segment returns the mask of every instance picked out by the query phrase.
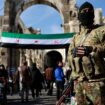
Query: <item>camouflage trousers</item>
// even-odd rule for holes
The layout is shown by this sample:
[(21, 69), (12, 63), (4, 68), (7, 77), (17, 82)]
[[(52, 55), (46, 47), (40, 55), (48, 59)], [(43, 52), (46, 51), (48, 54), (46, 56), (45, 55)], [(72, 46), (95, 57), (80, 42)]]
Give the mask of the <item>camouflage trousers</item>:
[(80, 82), (75, 81), (74, 84), (75, 98), (76, 96), (77, 105), (105, 105), (105, 82), (100, 81), (102, 82), (90, 82), (86, 81)]

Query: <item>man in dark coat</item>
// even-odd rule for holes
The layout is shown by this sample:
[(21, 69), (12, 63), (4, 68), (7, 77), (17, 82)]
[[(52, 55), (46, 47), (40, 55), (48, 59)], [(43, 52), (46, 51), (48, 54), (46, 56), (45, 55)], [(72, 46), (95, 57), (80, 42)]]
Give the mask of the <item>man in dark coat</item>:
[(35, 94), (34, 90), (36, 90), (36, 97), (40, 96), (39, 95), (40, 90), (41, 92), (42, 86), (42, 82), (44, 81), (43, 76), (40, 71), (36, 66), (36, 63), (33, 63), (31, 69), (32, 80), (31, 89), (32, 93), (32, 97), (35, 98)]

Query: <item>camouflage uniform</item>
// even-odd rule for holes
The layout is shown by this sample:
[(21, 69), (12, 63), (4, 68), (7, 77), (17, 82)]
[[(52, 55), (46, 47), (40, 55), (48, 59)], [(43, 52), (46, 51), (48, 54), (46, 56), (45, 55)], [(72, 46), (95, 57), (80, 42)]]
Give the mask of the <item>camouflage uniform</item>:
[[(74, 36), (70, 46), (69, 48), (68, 57), (69, 63), (72, 69), (71, 78), (74, 79), (74, 90), (76, 94), (75, 94), (77, 102), (77, 105), (105, 105), (105, 60), (104, 62), (105, 54), (105, 26), (102, 26), (98, 27), (94, 26), (93, 29), (90, 30), (82, 28), (79, 34)], [(92, 51), (89, 55), (89, 56), (78, 57), (74, 57), (72, 53), (72, 49), (79, 46), (90, 46), (92, 47)], [(92, 63), (93, 65), (90, 64)], [(89, 58), (90, 57), (92, 58)]]

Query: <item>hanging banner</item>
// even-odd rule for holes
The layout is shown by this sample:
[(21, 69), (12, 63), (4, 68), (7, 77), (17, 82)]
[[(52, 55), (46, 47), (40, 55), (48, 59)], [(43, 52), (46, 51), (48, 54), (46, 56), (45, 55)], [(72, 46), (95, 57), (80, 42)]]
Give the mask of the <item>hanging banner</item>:
[(56, 46), (54, 47), (58, 46), (63, 45), (61, 46), (68, 45), (69, 45), (74, 34), (75, 33), (71, 33), (57, 34), (25, 34), (15, 33), (3, 32), (1, 36), (0, 41), (2, 46), (5, 46), (9, 47), (7, 46), (16, 47), (23, 47), (21, 46), (26, 47), (30, 48), (29, 47), (29, 46), (33, 48), (34, 46), (34, 48), (40, 46), (38, 47), (42, 46), (47, 48), (49, 45), (49, 47), (52, 46)]

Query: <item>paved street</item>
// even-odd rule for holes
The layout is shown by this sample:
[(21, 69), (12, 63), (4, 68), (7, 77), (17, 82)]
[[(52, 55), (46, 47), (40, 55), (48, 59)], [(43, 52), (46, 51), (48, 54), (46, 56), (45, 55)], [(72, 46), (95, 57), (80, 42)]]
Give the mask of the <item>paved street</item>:
[(42, 91), (42, 95), (39, 95), (41, 96), (33, 100), (30, 93), (29, 98), (29, 102), (27, 102), (21, 103), (20, 96), (17, 94), (15, 94), (11, 96), (9, 95), (7, 96), (8, 100), (8, 104), (6, 105), (55, 105), (56, 101), (55, 90), (54, 93), (52, 96), (47, 96), (45, 91)]

